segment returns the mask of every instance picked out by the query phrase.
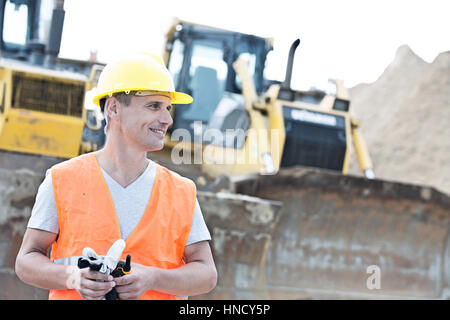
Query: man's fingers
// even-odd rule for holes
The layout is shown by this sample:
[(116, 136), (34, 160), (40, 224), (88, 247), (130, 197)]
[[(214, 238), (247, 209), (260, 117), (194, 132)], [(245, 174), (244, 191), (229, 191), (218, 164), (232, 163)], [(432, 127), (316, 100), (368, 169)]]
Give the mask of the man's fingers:
[(112, 281), (113, 279), (114, 278), (110, 275), (101, 273), (100, 272), (87, 269), (83, 269), (84, 276), (89, 279), (94, 280)]
[(79, 293), (86, 299), (98, 300), (103, 299), (106, 294), (115, 286), (115, 282), (111, 280), (114, 278), (107, 274), (103, 274), (99, 272), (87, 269), (82, 269), (81, 273), (81, 277)]
[(121, 277), (114, 278), (114, 283), (115, 281), (116, 285), (121, 286), (125, 285), (130, 284), (133, 282), (133, 277), (130, 273), (130, 275), (125, 275)]
[(125, 275), (125, 276), (114, 278), (114, 282), (116, 283), (116, 291), (119, 293), (127, 293), (135, 291), (135, 285), (134, 287), (133, 277), (130, 276), (132, 275)]
[(79, 290), (80, 295), (89, 300), (99, 300), (103, 299), (106, 293), (103, 294), (102, 292), (95, 291), (88, 288), (84, 288)]
[(119, 285), (121, 286), (117, 285), (116, 287), (116, 291), (119, 293), (121, 293), (130, 292), (134, 290), (134, 288), (132, 284), (129, 284), (125, 285)]
[(94, 281), (89, 279), (84, 279), (82, 282), (82, 286), (89, 289), (96, 291), (100, 291), (104, 292), (105, 291), (107, 292), (112, 289), (115, 285), (115, 284), (113, 281), (105, 282)]
[(91, 299), (96, 300), (103, 299), (108, 292), (116, 285), (113, 281), (109, 282), (99, 282), (87, 279), (83, 279), (81, 285), (81, 287), (79, 291), (80, 294), (87, 299)]

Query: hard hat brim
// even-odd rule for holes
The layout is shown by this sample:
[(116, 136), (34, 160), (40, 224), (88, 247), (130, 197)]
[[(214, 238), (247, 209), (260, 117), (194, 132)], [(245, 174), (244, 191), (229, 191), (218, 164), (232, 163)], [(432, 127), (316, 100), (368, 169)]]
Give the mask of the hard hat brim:
[(189, 95), (181, 92), (173, 92), (173, 98), (171, 102), (173, 104), (189, 104), (193, 102), (193, 98)]
[[(193, 98), (189, 95), (181, 92), (168, 92), (172, 98), (171, 101), (172, 104), (189, 104), (193, 102)], [(108, 94), (104, 95), (96, 95), (93, 99), (94, 104), (98, 106), (100, 106), (100, 100), (118, 92), (124, 92), (124, 90), (117, 90), (115, 91), (109, 92)], [(144, 89), (129, 89), (131, 90), (126, 90), (129, 91), (139, 91)]]

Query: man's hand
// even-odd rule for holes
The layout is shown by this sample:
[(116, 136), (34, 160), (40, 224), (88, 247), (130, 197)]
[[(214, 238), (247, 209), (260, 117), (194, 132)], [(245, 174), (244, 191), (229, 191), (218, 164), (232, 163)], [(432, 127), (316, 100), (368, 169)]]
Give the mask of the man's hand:
[(135, 263), (131, 263), (131, 273), (118, 278), (114, 278), (114, 282), (116, 283), (116, 290), (118, 294), (120, 300), (136, 300), (140, 298), (146, 291), (151, 289), (152, 285), (152, 268), (139, 264)]
[(131, 263), (131, 273), (114, 279), (119, 299), (139, 299), (147, 290), (153, 290), (164, 293), (180, 296), (187, 296), (203, 294), (212, 290), (216, 286), (217, 280), (217, 273), (212, 256), (208, 241), (201, 241), (185, 247), (184, 256), (186, 264), (177, 268), (167, 269), (163, 269), (150, 266), (146, 266), (135, 263)]
[[(68, 288), (74, 289), (84, 298), (88, 300), (100, 300), (104, 299), (105, 295), (115, 286), (115, 283), (112, 276), (95, 271), (91, 270), (88, 268), (80, 269), (76, 268), (72, 268), (70, 277), (67, 284)], [(102, 281), (95, 281), (100, 280)]]

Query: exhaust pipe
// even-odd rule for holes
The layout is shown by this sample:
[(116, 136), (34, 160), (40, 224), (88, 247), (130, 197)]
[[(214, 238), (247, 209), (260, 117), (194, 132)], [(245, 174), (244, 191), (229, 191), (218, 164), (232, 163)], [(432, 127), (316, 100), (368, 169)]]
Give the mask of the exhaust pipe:
[(53, 10), (51, 22), (50, 31), (46, 53), (46, 57), (45, 66), (51, 68), (55, 68), (56, 64), (56, 59), (59, 53), (60, 49), (63, 28), (65, 12), (64, 7), (64, 0), (55, 0), (55, 6)]
[(287, 63), (285, 79), (282, 85), (282, 86), (286, 88), (290, 88), (291, 82), (293, 65), (295, 52), (297, 48), (300, 43), (300, 39), (296, 39), (292, 44), (289, 51), (288, 61)]

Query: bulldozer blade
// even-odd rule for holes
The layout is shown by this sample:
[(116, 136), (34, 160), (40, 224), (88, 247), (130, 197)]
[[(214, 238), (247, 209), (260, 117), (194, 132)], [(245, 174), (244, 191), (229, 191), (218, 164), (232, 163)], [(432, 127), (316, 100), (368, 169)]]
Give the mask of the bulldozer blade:
[[(282, 212), (278, 224), (270, 238), (264, 262), (260, 262), (259, 271), (265, 274), (265, 292), (270, 299), (313, 298), (337, 299), (341, 298), (396, 299), (430, 299), (448, 298), (450, 289), (450, 248), (449, 243), (450, 197), (430, 187), (348, 176), (322, 170), (299, 168), (282, 169), (276, 176), (259, 176), (233, 181), (236, 193), (282, 202)], [(222, 232), (231, 233), (233, 229)], [(241, 246), (239, 250), (247, 250)]]
[(193, 297), (195, 299), (267, 299), (266, 282), (263, 267), (265, 263), (268, 246), (280, 217), (281, 202), (265, 200), (248, 196), (228, 193), (216, 193), (199, 191), (197, 197), (207, 224), (211, 233), (212, 239), (211, 247), (218, 272), (219, 278), (217, 287), (210, 294)]
[(0, 150), (0, 169), (13, 170), (18, 170), (24, 168), (30, 170), (39, 175), (44, 176), (47, 169), (60, 162), (61, 162), (67, 159), (53, 157), (49, 156), (19, 153), (10, 151)]

